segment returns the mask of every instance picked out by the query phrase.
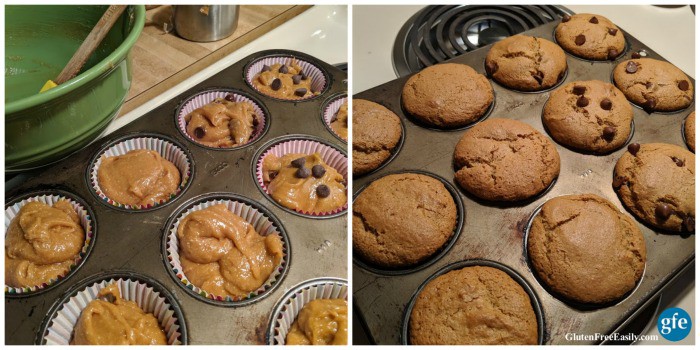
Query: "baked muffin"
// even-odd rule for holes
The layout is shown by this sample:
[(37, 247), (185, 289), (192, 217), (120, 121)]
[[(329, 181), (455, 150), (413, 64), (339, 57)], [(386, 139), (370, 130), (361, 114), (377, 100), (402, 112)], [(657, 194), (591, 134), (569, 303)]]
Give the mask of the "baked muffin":
[(347, 336), (348, 323), (347, 316), (347, 301), (343, 299), (317, 299), (309, 302), (302, 308), (286, 336), (285, 345), (348, 345)]
[(398, 116), (385, 107), (376, 103), (370, 101), (359, 99), (353, 99), (353, 112), (352, 116), (353, 134), (352, 146), (353, 160), (353, 175), (363, 175), (376, 169), (389, 158), (399, 142), (402, 134), (401, 122)]
[(613, 77), (615, 85), (624, 93), (628, 100), (644, 108), (647, 112), (662, 111), (675, 111), (688, 107), (693, 99), (694, 87), (687, 75), (673, 65), (667, 62), (649, 58), (640, 58), (623, 61), (614, 68)]
[(216, 98), (211, 102), (193, 111), (185, 116), (186, 128), (187, 134), (194, 140), (203, 145), (211, 147), (231, 147), (246, 144), (254, 136), (256, 127), (258, 122), (253, 105), (249, 102), (235, 102), (235, 98), (231, 93), (224, 98)]
[(500, 269), (483, 266), (472, 266), (457, 270), (453, 270), (435, 278), (424, 287), (418, 296), (412, 310), (409, 323), (411, 345), (509, 345), (513, 344), (534, 345), (538, 344), (538, 323), (530, 298), (521, 285)]
[(330, 126), (333, 131), (344, 140), (347, 140), (348, 136), (348, 101), (342, 104), (336, 114), (331, 118), (330, 122)]
[(623, 94), (614, 85), (597, 80), (573, 82), (565, 85), (552, 93), (543, 110), (543, 123), (553, 139), (562, 144), (580, 150), (602, 154), (611, 152), (622, 147), (630, 136), (633, 117), (633, 110)]
[(422, 123), (439, 128), (452, 128), (465, 126), (478, 120), (486, 113), (494, 98), (493, 91), (486, 77), (478, 73), (468, 65), (451, 63), (444, 63), (431, 66), (424, 69), (409, 78), (403, 88), (402, 101), (405, 110)]
[(457, 208), (453, 198), (442, 182), (430, 176), (410, 173), (386, 175), (372, 182), (366, 189), (362, 191), (353, 204), (353, 250), (365, 261), (384, 268), (401, 268), (418, 264), (438, 252), (453, 235), (457, 222)]
[(654, 143), (642, 144), (633, 143), (628, 146), (628, 151), (621, 156), (614, 168), (613, 187), (627, 209), (647, 224), (660, 229), (673, 232), (694, 232), (695, 222), (695, 155), (689, 151), (676, 145), (661, 143)]
[(557, 42), (563, 49), (572, 54), (579, 57), (592, 60), (613, 60), (620, 56), (624, 51), (626, 42), (623, 34), (615, 24), (605, 17), (598, 15), (583, 13), (582, 14), (566, 15), (563, 17), (561, 23), (556, 26), (555, 35)]
[(555, 146), (549, 139), (527, 124), (516, 120), (497, 118), (489, 118), (466, 131), (456, 146), (454, 155), (455, 177), (459, 185), (474, 196), (485, 200), (510, 202), (524, 200), (537, 195), (550, 186), (560, 172), (560, 158)]
[(608, 200), (591, 194), (561, 196), (548, 200), (533, 220), (529, 233), (527, 242), (528, 256), (537, 275), (552, 291), (566, 299), (586, 304), (603, 304), (618, 300), (633, 289), (643, 275), (646, 259), (645, 239), (636, 223), (628, 216), (622, 213)]
[(486, 57), (485, 65), (487, 74), (497, 82), (509, 88), (521, 91), (540, 91), (554, 86), (563, 79), (567, 68), (566, 55), (560, 47), (552, 42), (541, 38), (526, 36), (521, 34), (508, 37), (494, 44), (490, 49)]
[(695, 110), (691, 114), (686, 117), (684, 127), (684, 134), (686, 143), (689, 149), (694, 152), (695, 150)]
[(252, 83), (255, 88), (262, 93), (269, 96), (281, 99), (290, 100), (296, 100), (309, 98), (317, 94), (312, 88), (312, 80), (303, 71), (295, 59), (290, 59), (285, 63), (276, 63), (270, 66), (264, 65), (261, 71), (254, 76)]
[(81, 225), (79, 215), (67, 200), (59, 200), (52, 206), (36, 201), (29, 202), (22, 206), (7, 228), (5, 238), (5, 285), (20, 288), (29, 288), (41, 285), (66, 274), (75, 262), (79, 255), (85, 242), (85, 230)]

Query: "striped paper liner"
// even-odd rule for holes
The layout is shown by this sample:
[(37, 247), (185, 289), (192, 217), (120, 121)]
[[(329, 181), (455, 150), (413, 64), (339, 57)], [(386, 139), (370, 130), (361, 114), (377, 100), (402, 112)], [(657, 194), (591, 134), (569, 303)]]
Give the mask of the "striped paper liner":
[[(172, 200), (176, 197), (183, 191), (190, 180), (192, 172), (191, 165), (192, 163), (185, 151), (170, 141), (156, 137), (135, 137), (120, 141), (103, 151), (95, 160), (91, 166), (89, 178), (91, 184), (91, 188), (98, 197), (108, 204), (118, 208), (137, 211), (154, 208), (162, 205)], [(154, 204), (142, 205), (132, 205), (120, 203), (110, 198), (104, 193), (100, 187), (97, 174), (100, 166), (104, 157), (120, 156), (134, 150), (143, 149), (156, 151), (165, 159), (173, 163), (180, 172), (181, 182), (175, 192), (167, 199)]]
[(85, 242), (79, 254), (75, 259), (68, 272), (64, 275), (58, 276), (40, 285), (29, 287), (12, 287), (5, 284), (5, 294), (18, 295), (36, 292), (47, 287), (63, 281), (66, 275), (78, 269), (82, 264), (89, 250), (94, 243), (93, 220), (84, 206), (72, 198), (62, 195), (52, 194), (48, 190), (46, 194), (39, 195), (27, 198), (12, 205), (6, 208), (5, 215), (6, 234), (11, 222), (16, 216), (24, 205), (30, 202), (40, 202), (51, 206), (60, 200), (67, 200), (79, 216), (85, 235)]
[(347, 96), (339, 96), (339, 97), (330, 101), (325, 107), (323, 117), (324, 121), (328, 127), (334, 134), (342, 139), (347, 141), (347, 139), (342, 137), (342, 136), (337, 134), (331, 126), (331, 121), (333, 117), (337, 114), (341, 106), (348, 101)]
[(42, 345), (69, 345), (76, 325), (82, 312), (91, 301), (98, 299), (98, 294), (100, 290), (113, 283), (117, 283), (122, 299), (135, 302), (144, 312), (153, 314), (157, 319), (160, 326), (164, 331), (169, 345), (182, 345), (180, 326), (185, 321), (178, 319), (172, 305), (177, 301), (168, 299), (145, 282), (135, 279), (122, 278), (116, 279), (112, 278), (92, 284), (78, 291), (76, 295), (69, 298), (53, 315), (49, 315), (51, 323), (41, 340)]
[[(265, 65), (271, 66), (275, 64), (289, 64), (293, 58), (301, 68), (304, 73), (311, 79), (311, 90), (320, 94), (324, 92), (329, 85), (326, 76), (320, 68), (310, 62), (288, 55), (280, 55), (278, 56), (270, 56), (262, 58), (249, 65), (249, 66), (245, 74), (246, 82), (255, 90), (262, 94), (265, 94), (257, 89), (253, 83), (256, 75), (260, 73)], [(306, 100), (314, 98), (319, 95), (314, 94), (310, 96), (302, 98), (289, 99), (289, 101), (295, 101)]]
[(194, 138), (187, 132), (186, 128), (187, 124), (185, 118), (188, 114), (201, 107), (212, 102), (217, 98), (224, 98), (229, 94), (234, 96), (234, 102), (247, 102), (252, 104), (256, 117), (258, 123), (252, 137), (245, 143), (223, 148), (237, 148), (253, 142), (257, 140), (262, 135), (266, 125), (267, 117), (259, 104), (248, 97), (236, 91), (226, 90), (219, 90), (215, 91), (204, 91), (192, 97), (183, 104), (177, 116), (177, 124), (183, 135), (191, 141), (200, 144), (199, 141)]
[(267, 345), (285, 345), (287, 333), (303, 307), (311, 301), (319, 299), (345, 299), (347, 302), (348, 288), (347, 281), (342, 280), (319, 278), (300, 283), (299, 285), (295, 286), (286, 294), (281, 298), (272, 314), (268, 332)]
[[(332, 146), (316, 141), (300, 139), (292, 139), (294, 140), (285, 141), (275, 144), (264, 152), (256, 161), (256, 179), (259, 185), (269, 197), (269, 193), (263, 179), (263, 160), (272, 153), (279, 157), (287, 154), (294, 153), (305, 154), (310, 155), (314, 153), (319, 153), (324, 162), (336, 170), (347, 182), (348, 170), (348, 161), (346, 156)], [(347, 201), (343, 206), (330, 212), (323, 212), (317, 213), (294, 210), (303, 214), (317, 216), (325, 216), (337, 214), (347, 209), (348, 205)], [(270, 200), (275, 200), (270, 197)]]
[[(210, 299), (223, 305), (234, 305), (251, 298), (264, 294), (272, 288), (278, 281), (287, 263), (288, 257), (288, 250), (289, 244), (274, 223), (260, 211), (248, 204), (232, 200), (223, 199), (206, 200), (179, 214), (176, 221), (169, 229), (167, 239), (167, 263), (184, 287), (203, 297)], [(188, 215), (193, 212), (205, 209), (216, 204), (225, 204), (230, 211), (239, 216), (252, 225), (256, 232), (263, 236), (274, 234), (279, 236), (283, 244), (283, 258), (279, 265), (275, 268), (267, 280), (258, 288), (242, 298), (233, 298), (230, 296), (223, 296), (215, 295), (206, 291), (191, 283), (184, 273), (180, 260), (179, 249), (179, 243), (177, 235), (177, 231), (181, 221)]]

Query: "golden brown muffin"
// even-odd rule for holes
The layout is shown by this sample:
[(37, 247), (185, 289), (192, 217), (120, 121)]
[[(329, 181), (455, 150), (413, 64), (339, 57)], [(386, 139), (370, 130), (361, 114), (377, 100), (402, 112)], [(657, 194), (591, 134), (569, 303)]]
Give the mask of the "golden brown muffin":
[(391, 156), (399, 142), (402, 134), (401, 122), (398, 116), (383, 106), (370, 101), (358, 99), (353, 99), (353, 113), (352, 117), (353, 131), (352, 149), (353, 155), (353, 175), (361, 175), (375, 170)]
[(199, 143), (211, 147), (231, 147), (244, 144), (250, 140), (254, 134), (257, 121), (253, 105), (249, 102), (235, 102), (233, 95), (229, 95), (224, 98), (217, 98), (213, 101), (191, 112), (185, 117), (187, 134)]
[(675, 111), (688, 107), (693, 99), (694, 87), (687, 75), (670, 63), (650, 58), (642, 58), (623, 61), (614, 68), (613, 75), (615, 85), (624, 93), (628, 100), (642, 107), (648, 112), (659, 111)]
[(297, 318), (293, 323), (286, 337), (285, 345), (347, 345), (347, 331), (348, 327), (347, 314), (347, 301), (343, 299), (317, 299), (311, 301), (304, 306), (299, 313)]
[(557, 43), (568, 52), (576, 56), (592, 60), (613, 60), (620, 56), (624, 51), (626, 42), (623, 34), (615, 24), (605, 17), (598, 15), (583, 13), (569, 16), (565, 15), (559, 25), (557, 25), (555, 33)]
[(695, 152), (695, 110), (691, 114), (686, 117), (684, 128), (685, 141), (691, 151)]

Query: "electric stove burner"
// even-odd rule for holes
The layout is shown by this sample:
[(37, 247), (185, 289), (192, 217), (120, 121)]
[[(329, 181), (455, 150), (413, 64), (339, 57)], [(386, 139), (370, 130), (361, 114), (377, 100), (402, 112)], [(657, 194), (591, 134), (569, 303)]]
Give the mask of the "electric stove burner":
[(493, 43), (509, 36), (514, 35), (558, 19), (564, 14), (573, 14), (573, 12), (562, 6), (543, 5), (526, 5), (508, 6), (486, 5), (435, 5), (426, 7), (411, 17), (401, 29), (396, 39), (393, 50), (393, 65), (398, 76), (404, 76), (421, 70), (426, 67)]

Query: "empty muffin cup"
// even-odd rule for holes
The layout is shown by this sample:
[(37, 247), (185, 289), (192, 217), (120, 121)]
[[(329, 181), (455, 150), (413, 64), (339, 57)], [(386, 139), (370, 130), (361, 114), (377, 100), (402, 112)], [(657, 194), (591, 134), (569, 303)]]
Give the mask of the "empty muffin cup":
[[(349, 101), (346, 94), (344, 94), (337, 96), (333, 97), (327, 101), (323, 109), (322, 114), (322, 119), (327, 129), (335, 136), (347, 144), (347, 126), (345, 129), (345, 135), (341, 135), (334, 127), (332, 124), (336, 121), (337, 115), (341, 106)], [(350, 112), (348, 109), (348, 115)]]
[[(330, 86), (330, 76), (316, 63), (312, 63), (313, 57), (294, 51), (277, 50), (269, 52), (270, 54), (254, 60), (247, 64), (244, 69), (245, 79), (248, 85), (255, 90), (260, 93), (276, 100), (294, 102), (311, 100), (316, 98), (326, 92)], [(312, 93), (308, 96), (296, 98), (279, 98), (268, 94), (258, 89), (254, 81), (257, 75), (268, 67), (272, 67), (275, 64), (281, 64), (285, 65), (289, 64), (292, 59), (301, 68), (302, 74), (302, 79), (311, 79), (310, 89)]]
[[(194, 173), (193, 161), (190, 153), (183, 145), (173, 139), (163, 135), (146, 133), (135, 133), (123, 136), (109, 143), (102, 148), (91, 159), (87, 174), (87, 180), (92, 194), (105, 205), (121, 210), (132, 212), (153, 210), (164, 206), (179, 197), (189, 186)], [(180, 174), (180, 183), (175, 191), (166, 199), (155, 203), (144, 205), (133, 205), (120, 203), (106, 195), (100, 186), (98, 178), (98, 172), (104, 157), (120, 156), (134, 150), (149, 150), (156, 151), (163, 158), (174, 164)]]
[[(162, 254), (166, 268), (169, 274), (180, 287), (196, 299), (217, 306), (232, 307), (249, 305), (264, 298), (277, 288), (286, 275), (291, 257), (291, 249), (290, 242), (285, 229), (277, 217), (259, 203), (245, 197), (228, 193), (210, 193), (195, 197), (185, 203), (176, 210), (166, 224), (162, 244)], [(181, 221), (192, 212), (202, 210), (217, 204), (223, 204), (233, 213), (252, 225), (256, 232), (262, 236), (276, 235), (280, 237), (283, 247), (283, 257), (280, 263), (262, 285), (245, 296), (240, 298), (212, 294), (191, 283), (185, 274), (180, 259), (179, 242), (177, 232)]]
[(67, 200), (78, 215), (80, 219), (80, 224), (85, 232), (84, 243), (78, 255), (74, 260), (70, 267), (69, 271), (39, 285), (28, 287), (14, 287), (5, 285), (5, 297), (26, 297), (35, 295), (49, 290), (62, 283), (70, 277), (82, 266), (92, 250), (94, 246), (96, 229), (95, 216), (84, 200), (73, 194), (59, 190), (46, 190), (28, 193), (11, 200), (6, 204), (5, 217), (6, 234), (11, 221), (16, 217), (22, 207), (30, 202), (39, 202), (51, 206), (60, 200)]
[(302, 308), (311, 301), (321, 299), (345, 299), (347, 302), (348, 290), (348, 284), (345, 279), (325, 277), (308, 280), (293, 287), (286, 293), (282, 297), (275, 305), (271, 314), (266, 335), (266, 345), (285, 345), (287, 334)]
[(346, 153), (337, 147), (318, 137), (307, 135), (289, 135), (273, 139), (263, 145), (253, 158), (254, 166), (253, 171), (253, 175), (259, 188), (271, 201), (284, 210), (294, 214), (310, 218), (331, 218), (341, 216), (347, 211), (348, 205), (347, 201), (341, 206), (330, 211), (324, 212), (310, 212), (298, 209), (290, 209), (277, 202), (270, 194), (264, 180), (263, 167), (263, 162), (266, 157), (270, 155), (281, 157), (287, 154), (301, 154), (310, 155), (318, 152), (323, 161), (329, 166), (333, 168), (343, 177), (345, 184), (347, 184), (348, 178), (348, 161)]
[(135, 302), (143, 311), (154, 315), (165, 335), (168, 345), (188, 345), (188, 339), (186, 323), (180, 306), (173, 294), (157, 281), (149, 277), (132, 272), (124, 271), (99, 274), (82, 281), (70, 289), (52, 306), (42, 324), (36, 340), (36, 345), (69, 345), (81, 314), (91, 301), (98, 299), (98, 292), (110, 284), (116, 283), (121, 295), (122, 299)]
[[(184, 100), (177, 109), (176, 114), (176, 123), (178, 128), (182, 135), (191, 141), (205, 148), (216, 150), (227, 150), (236, 149), (253, 143), (258, 140), (266, 133), (269, 128), (268, 118), (269, 114), (262, 103), (253, 97), (246, 94), (240, 91), (232, 89), (217, 88), (199, 92)], [(212, 102), (218, 98), (222, 98), (232, 102), (246, 102), (252, 104), (255, 116), (252, 133), (250, 137), (246, 142), (227, 147), (213, 147), (202, 143), (195, 136), (191, 135), (187, 132), (187, 125), (186, 116), (198, 109)]]

